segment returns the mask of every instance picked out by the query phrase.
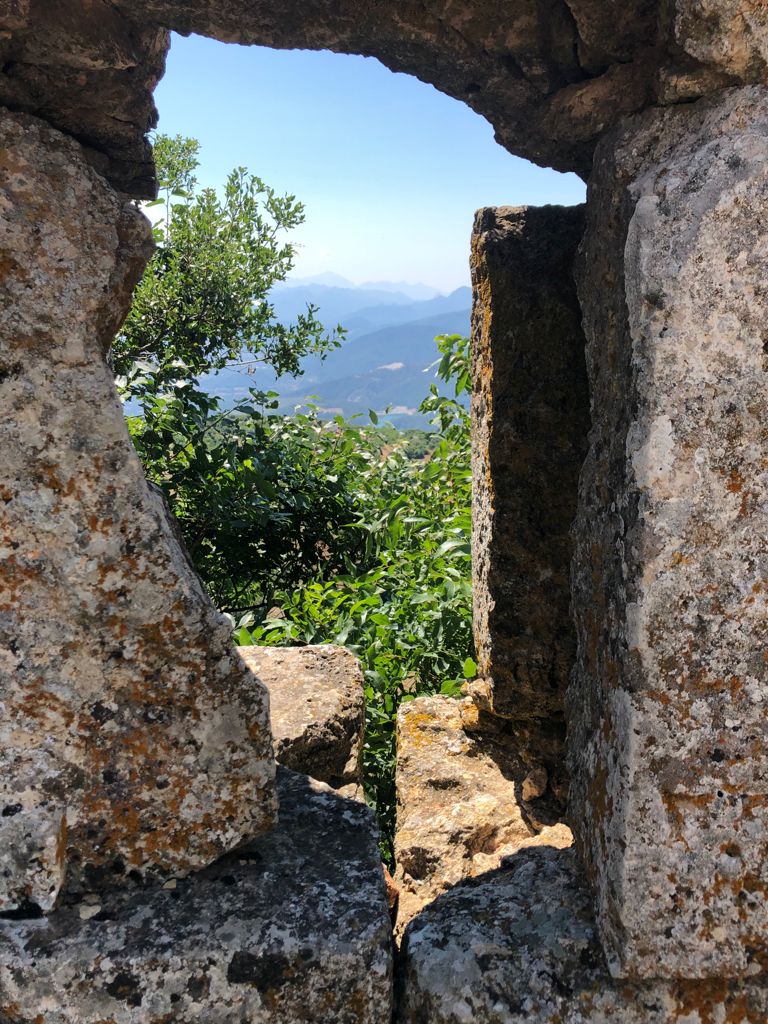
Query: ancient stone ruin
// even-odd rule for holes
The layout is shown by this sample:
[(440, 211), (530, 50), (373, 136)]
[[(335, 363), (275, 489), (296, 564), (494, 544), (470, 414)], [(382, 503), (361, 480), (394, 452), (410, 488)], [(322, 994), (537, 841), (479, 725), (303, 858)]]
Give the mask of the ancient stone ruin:
[[(765, 1024), (768, 1016), (768, 6), (759, 0), (427, 0), (423, 2), (324, 0), (6, 0), (0, 6), (0, 547), (0, 1020), (5, 1024), (157, 1024), (161, 1022), (379, 1024), (415, 1024)], [(482, 676), (460, 702), (435, 697), (405, 705), (399, 721), (398, 962), (372, 815), (356, 797), (363, 708), (356, 664), (344, 651), (240, 655), (190, 566), (160, 496), (143, 479), (104, 358), (152, 247), (147, 224), (132, 201), (151, 197), (156, 186), (147, 136), (171, 28), (236, 42), (365, 53), (432, 83), (485, 116), (510, 151), (589, 180), (587, 208), (480, 210), (473, 238), (475, 631)]]

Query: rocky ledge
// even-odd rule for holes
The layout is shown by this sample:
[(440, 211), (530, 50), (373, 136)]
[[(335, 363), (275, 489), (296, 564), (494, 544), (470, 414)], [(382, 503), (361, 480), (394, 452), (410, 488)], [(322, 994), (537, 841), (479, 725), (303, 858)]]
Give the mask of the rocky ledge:
[(341, 797), (324, 785), (283, 768), (279, 769), (280, 824), (275, 829), (194, 876), (168, 882), (163, 888), (89, 898), (39, 919), (0, 921), (0, 1020), (5, 1024), (107, 1024), (231, 1024), (290, 1024), (317, 1020), (329, 1024), (389, 1024), (391, 1013), (391, 931), (373, 816), (362, 804)]
[(768, 989), (764, 979), (688, 981), (657, 981), (634, 985), (610, 976), (597, 935), (591, 901), (573, 849), (539, 848), (520, 851), (503, 867), (455, 887), (421, 912), (410, 924), (403, 940), (398, 1024), (678, 1024), (763, 1024), (768, 1020)]

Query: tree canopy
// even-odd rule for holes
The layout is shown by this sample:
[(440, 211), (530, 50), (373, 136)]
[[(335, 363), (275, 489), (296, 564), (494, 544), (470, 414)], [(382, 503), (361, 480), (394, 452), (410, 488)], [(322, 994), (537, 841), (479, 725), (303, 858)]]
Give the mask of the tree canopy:
[(199, 144), (195, 139), (157, 135), (154, 148), (161, 196), (148, 207), (162, 216), (155, 222), (156, 250), (136, 290), (132, 307), (112, 347), (111, 360), (116, 376), (131, 380), (131, 394), (137, 398), (145, 392), (141, 382), (151, 373), (150, 389), (178, 380), (190, 380), (234, 361), (264, 362), (280, 374), (299, 374), (301, 357), (310, 353), (321, 354), (336, 346), (341, 330), (326, 332), (312, 305), (289, 326), (277, 321), (268, 293), (292, 270), (296, 249), (284, 236), (304, 221), (304, 207), (291, 195), (279, 195), (258, 177), (238, 166), (229, 174), (221, 196), (213, 188), (198, 188)]

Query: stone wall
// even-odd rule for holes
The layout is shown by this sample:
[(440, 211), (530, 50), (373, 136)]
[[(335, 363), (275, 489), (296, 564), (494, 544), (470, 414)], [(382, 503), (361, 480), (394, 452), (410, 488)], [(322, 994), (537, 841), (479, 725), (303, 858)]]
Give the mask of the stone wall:
[[(233, 651), (228, 628), (206, 599), (157, 493), (147, 486), (128, 438), (104, 355), (149, 252), (149, 228), (125, 196), (151, 196), (155, 177), (145, 134), (156, 118), (151, 93), (162, 71), (170, 28), (244, 42), (361, 52), (432, 83), (487, 117), (503, 145), (538, 162), (592, 176), (579, 273), (593, 424), (581, 479), (572, 582), (578, 658), (567, 702), (572, 819), (583, 868), (569, 852), (532, 851), (444, 896), (411, 923), (405, 940), (403, 1020), (541, 1021), (765, 1024), (767, 955), (766, 686), (766, 216), (768, 201), (768, 14), (756, 0), (525, 0), (510, 6), (487, 1), (189, 0), (9, 0), (0, 10), (0, 397), (2, 573), (0, 580), (0, 914), (0, 1017), (25, 1024), (51, 1014), (49, 965), (64, 963), (53, 1024), (105, 1013), (124, 1024), (174, 1019), (297, 1021), (312, 1015), (342, 1024), (389, 1020), (391, 962), (374, 832), (362, 808), (304, 782), (286, 784), (297, 811), (317, 824), (297, 859), (276, 831), (224, 864), (203, 867), (274, 823), (273, 765), (265, 691)], [(477, 609), (488, 706), (509, 715), (526, 757), (557, 774), (561, 690), (572, 645), (564, 613), (565, 518), (586, 419), (583, 403), (563, 410), (580, 426), (562, 449), (546, 440), (565, 436), (554, 396), (578, 381), (559, 358), (578, 349), (576, 329), (537, 350), (536, 290), (494, 261), (496, 240), (526, 264), (515, 240), (554, 214), (485, 214), (486, 242), (475, 252), (478, 291), (495, 281), (480, 352), (506, 389), (501, 309), (520, 322), (513, 341), (546, 378), (542, 405), (513, 365), (511, 407), (482, 372), (475, 404), (488, 509), (501, 498), (530, 531), (524, 552), (490, 513), (478, 522), (497, 548), (478, 562), (489, 599)], [(144, 984), (149, 955), (175, 955), (163, 926), (184, 875), (194, 926), (190, 956), (215, 969)], [(577, 229), (571, 221), (566, 245), (537, 243), (542, 267), (569, 266)], [(538, 485), (566, 466), (568, 493), (548, 492), (559, 513), (549, 522)], [(514, 501), (526, 488), (552, 543), (546, 550)], [(569, 272), (541, 294), (576, 319)], [(317, 925), (311, 944), (280, 928), (286, 914)], [(518, 404), (533, 440), (524, 467)], [(245, 922), (237, 888), (261, 908)], [(313, 855), (333, 856), (302, 885)], [(557, 670), (543, 692), (545, 648)], [(127, 948), (124, 971), (103, 954)], [(524, 660), (499, 654), (510, 636)], [(337, 966), (323, 985), (324, 950)]]
[(768, 89), (753, 87), (631, 120), (601, 143), (589, 192), (588, 228), (580, 259), (579, 289), (585, 315), (594, 425), (582, 480), (573, 585), (580, 658), (569, 697), (573, 827), (596, 892), (600, 929), (613, 971), (643, 976), (696, 977), (760, 973), (768, 961), (768, 700), (766, 580), (768, 576), (768, 409), (766, 337), (768, 318)]

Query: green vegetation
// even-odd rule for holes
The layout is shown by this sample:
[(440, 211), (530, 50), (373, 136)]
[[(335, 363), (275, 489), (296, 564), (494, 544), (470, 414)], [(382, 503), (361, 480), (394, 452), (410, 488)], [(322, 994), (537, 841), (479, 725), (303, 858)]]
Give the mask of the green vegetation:
[(136, 397), (156, 393), (159, 385), (170, 387), (239, 360), (267, 363), (279, 373), (298, 374), (301, 358), (308, 353), (325, 353), (337, 345), (341, 331), (326, 334), (312, 306), (291, 325), (278, 323), (268, 296), (273, 285), (284, 279), (293, 266), (294, 248), (280, 238), (304, 221), (303, 207), (292, 195), (281, 196), (242, 167), (230, 172), (221, 199), (212, 188), (197, 189), (198, 141), (158, 135), (154, 147), (161, 196), (151, 206), (165, 215), (154, 226), (158, 247), (134, 295), (133, 305), (112, 349), (111, 358), (116, 375), (130, 378), (130, 393)]
[[(339, 420), (322, 427), (314, 418), (303, 418), (305, 428), (317, 430), (314, 454), (319, 469), (341, 449), (350, 471), (343, 484), (350, 499), (350, 520), (335, 537), (335, 554), (342, 554), (343, 568), (324, 566), (295, 589), (272, 595), (286, 618), (268, 618), (251, 611), (238, 621), (237, 642), (277, 645), (333, 642), (349, 646), (361, 659), (366, 681), (367, 719), (364, 759), (366, 794), (377, 808), (385, 840), (390, 842), (394, 824), (394, 720), (399, 703), (418, 695), (436, 693), (456, 695), (464, 681), (476, 671), (472, 660), (470, 556), (470, 475), (468, 413), (455, 398), (439, 397), (434, 385), (421, 410), (435, 416), (434, 448), (425, 460), (414, 460), (408, 453), (408, 438), (402, 438), (390, 447), (391, 432), (356, 427)], [(467, 340), (454, 336), (439, 339), (441, 377), (457, 382), (456, 397), (466, 388)]]
[(112, 355), (122, 393), (136, 413), (128, 417), (129, 430), (149, 478), (162, 488), (178, 521), (192, 558), (217, 605), (232, 617), (237, 644), (344, 643), (360, 657), (365, 674), (368, 711), (364, 760), (366, 794), (379, 813), (387, 854), (394, 824), (394, 719), (399, 703), (425, 693), (454, 694), (475, 670), (471, 655), (469, 416), (459, 400), (468, 387), (467, 341), (457, 336), (438, 338), (440, 379), (453, 382), (454, 397), (440, 396), (434, 384), (421, 409), (433, 418), (434, 430), (400, 433), (371, 414), (369, 423), (321, 420), (315, 408), (290, 416), (277, 415), (273, 396), (252, 389), (247, 400), (228, 410), (200, 388), (199, 377), (247, 354), (283, 372), (296, 373), (302, 353), (327, 351), (340, 333), (326, 334), (311, 309), (291, 327), (276, 326), (267, 296), (269, 287), (289, 271), (294, 251), (277, 237), (301, 221), (301, 207), (240, 170), (231, 174), (223, 203), (209, 190), (195, 191), (196, 143), (161, 138), (156, 151), (165, 195), (165, 218), (157, 227), (158, 247)]

